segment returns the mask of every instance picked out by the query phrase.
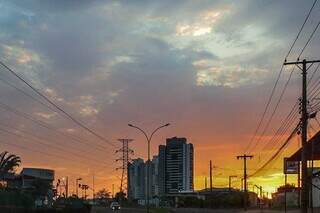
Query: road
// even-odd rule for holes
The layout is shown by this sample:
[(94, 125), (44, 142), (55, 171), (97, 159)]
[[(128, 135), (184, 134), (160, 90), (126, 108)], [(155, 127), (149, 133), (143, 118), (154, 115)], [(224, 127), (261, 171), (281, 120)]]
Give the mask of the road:
[[(188, 208), (190, 209), (174, 209), (167, 213), (244, 213), (244, 211), (243, 210), (231, 209), (222, 210), (210, 209), (194, 209)], [(117, 213), (144, 213), (146, 212), (145, 209), (138, 209), (128, 208), (124, 208), (120, 211), (116, 212)], [(246, 213), (278, 213), (283, 212), (285, 211), (267, 210), (262, 210), (264, 211), (258, 210), (250, 210), (245, 212)], [(96, 208), (92, 210), (92, 213), (116, 213), (107, 208)], [(286, 212), (290, 213), (298, 213), (301, 211), (297, 210), (293, 210), (289, 211)], [(320, 209), (318, 209), (313, 212), (315, 213), (320, 213)]]
[(97, 208), (93, 208), (91, 212), (92, 213), (143, 213), (147, 212), (143, 209), (137, 209), (127, 208), (123, 208), (119, 211), (113, 211), (109, 208), (103, 208), (99, 207)]

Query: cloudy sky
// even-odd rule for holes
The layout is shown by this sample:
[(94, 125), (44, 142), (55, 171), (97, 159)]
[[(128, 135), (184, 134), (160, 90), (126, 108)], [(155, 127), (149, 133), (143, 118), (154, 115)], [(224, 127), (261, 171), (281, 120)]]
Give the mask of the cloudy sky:
[[(312, 0), (303, 1), (295, 0), (244, 0), (238, 1), (220, 0), (164, 0), (160, 1), (134, 0), (53, 1), (45, 0), (38, 1), (0, 0), (0, 59), (53, 101), (90, 128), (106, 138), (108, 142), (98, 139), (55, 111), (36, 101), (41, 99), (2, 67), (0, 78), (1, 95), (0, 148), (22, 156), (23, 166), (48, 167), (56, 170), (58, 178), (68, 175), (72, 180), (81, 175), (89, 184), (95, 173), (97, 188), (106, 187), (110, 190), (113, 183), (117, 185), (119, 172), (114, 171), (117, 166), (115, 152), (119, 138), (133, 138), (131, 145), (135, 152), (135, 157), (146, 157), (145, 140), (139, 133), (128, 127), (126, 123), (133, 123), (151, 131), (159, 125), (169, 122), (173, 125), (160, 131), (152, 143), (152, 152), (156, 155), (158, 145), (164, 143), (167, 137), (184, 136), (195, 145), (196, 179), (196, 188), (204, 187), (204, 176), (208, 175), (208, 161), (212, 159), (216, 169), (215, 185), (226, 185), (228, 175), (241, 174), (241, 164), (234, 156), (243, 152), (253, 135), (284, 58), (312, 4)], [(269, 150), (259, 150), (273, 135), (281, 120), (289, 111), (299, 96), (300, 82), (299, 72), (295, 72), (269, 128), (258, 146), (255, 159), (249, 164), (253, 172), (267, 158)], [(305, 29), (288, 59), (294, 61), (320, 16), (320, 7), (316, 6)], [(314, 59), (319, 50), (319, 39), (316, 35), (302, 56)], [(269, 180), (281, 182), (281, 161), (273, 173), (259, 178), (271, 187)], [(289, 75), (289, 68), (284, 70), (276, 94), (277, 98)]]

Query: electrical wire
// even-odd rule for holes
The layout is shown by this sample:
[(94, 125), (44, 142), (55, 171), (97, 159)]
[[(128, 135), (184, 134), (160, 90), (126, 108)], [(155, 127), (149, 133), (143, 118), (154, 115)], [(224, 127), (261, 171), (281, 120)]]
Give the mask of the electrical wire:
[(81, 122), (76, 119), (63, 109), (52, 101), (37, 89), (34, 87), (23, 78), (19, 75), (16, 72), (1, 61), (0, 60), (0, 65), (2, 65), (8, 71), (21, 81), (26, 85), (33, 91), (38, 95), (49, 103), (54, 107), (61, 113), (72, 121), (79, 126), (90, 133), (106, 143), (114, 147), (117, 147), (107, 139), (85, 125)]
[[(245, 154), (249, 149), (251, 146), (251, 145), (256, 137), (261, 126), (265, 117), (269, 107), (277, 86), (279, 82), (280, 78), (284, 68), (284, 65), (282, 64), (274, 85), (272, 89), (266, 105), (263, 112), (260, 120), (258, 123), (258, 125), (254, 132), (254, 133), (249, 143), (246, 147), (244, 151)], [(294, 40), (290, 47), (288, 52), (285, 57), (285, 61), (287, 59), (296, 43), (300, 36), (315, 6), (317, 2), (317, 0), (315, 0), (312, 5), (309, 11)]]

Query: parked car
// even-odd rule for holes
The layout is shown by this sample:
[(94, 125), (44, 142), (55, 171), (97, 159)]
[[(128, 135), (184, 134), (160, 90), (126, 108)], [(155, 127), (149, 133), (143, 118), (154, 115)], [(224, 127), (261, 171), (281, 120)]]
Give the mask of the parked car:
[(120, 210), (121, 208), (119, 203), (117, 202), (112, 202), (110, 206), (110, 208), (114, 211)]

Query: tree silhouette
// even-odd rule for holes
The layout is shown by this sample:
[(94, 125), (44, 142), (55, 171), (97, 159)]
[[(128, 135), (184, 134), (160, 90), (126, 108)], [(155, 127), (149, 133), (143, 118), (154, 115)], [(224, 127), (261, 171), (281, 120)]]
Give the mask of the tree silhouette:
[(3, 180), (6, 174), (12, 173), (15, 171), (16, 167), (20, 166), (21, 161), (20, 157), (13, 154), (10, 154), (6, 151), (5, 151), (0, 154), (0, 178)]
[(110, 198), (110, 192), (103, 188), (104, 189), (99, 190), (95, 195), (95, 198), (98, 199), (106, 199)]

